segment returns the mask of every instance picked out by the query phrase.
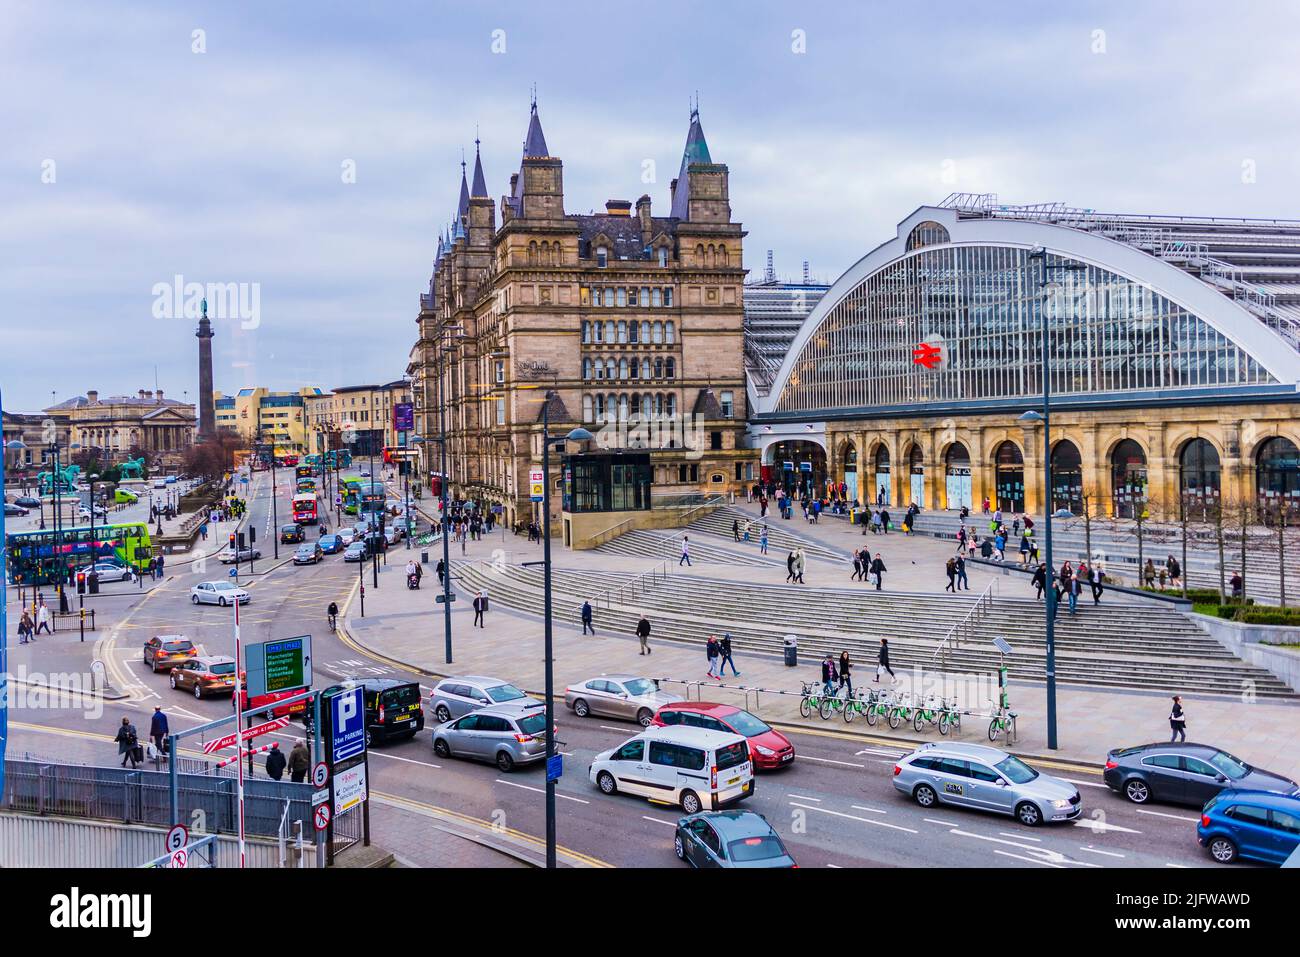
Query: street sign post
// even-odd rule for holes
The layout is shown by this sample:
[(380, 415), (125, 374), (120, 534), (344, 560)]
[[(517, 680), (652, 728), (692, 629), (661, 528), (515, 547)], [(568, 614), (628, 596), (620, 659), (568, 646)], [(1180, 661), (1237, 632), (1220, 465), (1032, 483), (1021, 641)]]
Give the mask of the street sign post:
[(246, 681), (249, 697), (257, 697), (270, 693), (310, 687), (312, 683), (312, 672), (311, 635), (305, 635), (247, 645), (245, 653)]
[(546, 771), (547, 781), (557, 781), (562, 777), (563, 771), (563, 757), (561, 753), (557, 753), (547, 759), (547, 766)]
[(313, 785), (317, 788), (323, 788), (329, 780), (329, 770), (328, 766), (323, 760), (315, 764), (312, 771), (312, 777)]
[(545, 490), (544, 485), (544, 474), (542, 469), (530, 469), (529, 481), (530, 483), (530, 500), (533, 502), (542, 502)]
[(330, 719), (330, 763), (334, 765), (361, 754), (366, 751), (363, 687), (341, 688), (338, 693), (328, 697)]
[(327, 811), (323, 827), (328, 829), (326, 836), (327, 863), (333, 863), (335, 842), (332, 815), (339, 815), (358, 807), (362, 820), (362, 838), (367, 847), (370, 842), (368, 791), (368, 758), (364, 687), (360, 685), (332, 687), (323, 692), (323, 700), (329, 707), (322, 707), (328, 726), (323, 735), (328, 747), (326, 752), (328, 761), (327, 790), (330, 800), (315, 809), (318, 830), (322, 828), (319, 816), (321, 808), (332, 809)]
[(189, 833), (187, 827), (182, 824), (175, 824), (167, 833), (165, 840), (165, 848), (167, 852), (172, 853), (188, 846)]
[(315, 807), (313, 813), (313, 822), (314, 826), (317, 831), (325, 831), (329, 825), (331, 818), (331, 806), (327, 803), (323, 803)]

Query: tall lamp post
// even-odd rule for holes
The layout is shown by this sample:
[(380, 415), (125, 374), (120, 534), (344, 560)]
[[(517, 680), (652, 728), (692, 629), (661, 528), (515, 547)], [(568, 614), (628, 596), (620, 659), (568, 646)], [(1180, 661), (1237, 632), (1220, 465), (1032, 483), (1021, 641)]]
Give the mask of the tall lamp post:
[[(8, 547), (0, 547), (0, 793), (4, 793), (4, 760), (8, 735), (8, 688), (9, 672), (7, 660), (7, 584), (8, 576), (7, 561)], [(3, 498), (5, 461), (4, 450), (19, 451), (28, 447), (21, 439), (12, 439), (0, 449), (0, 498)], [(6, 518), (0, 508), (0, 545), (4, 545), (6, 534)]]
[(1052, 449), (1050, 427), (1051, 398), (1049, 332), (1046, 303), (1048, 298), (1064, 289), (1062, 283), (1047, 280), (1048, 271), (1054, 269), (1069, 272), (1083, 272), (1087, 267), (1078, 263), (1048, 263), (1046, 249), (1038, 248), (1029, 254), (1030, 260), (1038, 260), (1040, 265), (1038, 284), (1040, 292), (1039, 319), (1041, 352), (1042, 411), (1030, 410), (1020, 415), (1020, 421), (1031, 425), (1041, 421), (1043, 426), (1044, 516), (1045, 600), (1045, 648), (1047, 747), (1053, 750), (1058, 749), (1054, 626), (1058, 601), (1055, 585), (1055, 572), (1052, 548), (1052, 513), (1054, 509), (1051, 457)]

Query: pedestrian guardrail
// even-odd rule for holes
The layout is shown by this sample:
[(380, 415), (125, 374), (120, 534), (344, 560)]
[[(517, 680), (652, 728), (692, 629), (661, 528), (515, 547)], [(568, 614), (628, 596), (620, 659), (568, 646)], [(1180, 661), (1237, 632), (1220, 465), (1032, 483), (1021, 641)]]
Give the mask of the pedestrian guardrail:
[(667, 581), (671, 573), (671, 564), (667, 559), (654, 566), (649, 570), (640, 574), (619, 586), (607, 588), (596, 595), (596, 604), (598, 608), (603, 598), (605, 608), (609, 609), (614, 602), (622, 603), (624, 596), (629, 593), (634, 594), (644, 593), (647, 589), (647, 584), (653, 584), (661, 580)]
[(976, 600), (974, 604), (962, 618), (951, 626), (946, 634), (939, 642), (933, 657), (939, 659), (941, 666), (946, 667), (949, 650), (958, 647), (963, 637), (970, 638), (980, 636), (984, 633), (980, 627), (992, 615), (994, 596), (998, 593), (997, 580), (992, 580)]
[[(1164, 594), (1102, 582), (1102, 594), (1111, 592), (1171, 605), (1179, 610), (1190, 611), (1193, 603), (1179, 594)], [(1016, 573), (1032, 576), (1036, 570), (1014, 563), (1010, 564), (989, 559), (975, 558), (966, 560), (971, 563), (1002, 570), (1005, 575)]]

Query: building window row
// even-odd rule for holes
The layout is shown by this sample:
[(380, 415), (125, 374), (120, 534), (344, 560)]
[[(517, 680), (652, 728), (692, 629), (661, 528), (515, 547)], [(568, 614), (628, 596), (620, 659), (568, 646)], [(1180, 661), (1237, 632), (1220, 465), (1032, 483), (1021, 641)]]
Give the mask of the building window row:
[(676, 330), (674, 321), (643, 320), (642, 321), (611, 320), (587, 320), (582, 322), (582, 343), (587, 344), (597, 343), (620, 344), (664, 344), (671, 345), (676, 343)]
[(638, 361), (636, 357), (606, 358), (583, 358), (582, 363), (582, 376), (583, 380), (672, 379), (676, 378), (676, 362), (673, 356), (652, 359), (645, 357)]
[(596, 307), (608, 307), (671, 308), (673, 304), (673, 287), (593, 287), (588, 292), (590, 304)]
[(618, 394), (585, 394), (582, 400), (583, 422), (625, 421), (632, 415), (638, 415), (647, 419), (653, 416), (675, 416), (678, 410), (677, 397), (672, 393), (624, 393)]

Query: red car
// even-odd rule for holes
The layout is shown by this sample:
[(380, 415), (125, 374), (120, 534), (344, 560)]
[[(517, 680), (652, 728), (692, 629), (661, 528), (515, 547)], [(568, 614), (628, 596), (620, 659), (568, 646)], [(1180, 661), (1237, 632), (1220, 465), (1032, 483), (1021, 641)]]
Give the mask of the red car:
[[(253, 697), (250, 701), (246, 688), (241, 683), (240, 695), (241, 705), (241, 711), (247, 711), (251, 708), (262, 708), (273, 704), (279, 700), (301, 694), (304, 689), (296, 689), (273, 692)], [(278, 706), (269, 715), (274, 717), (297, 716), (301, 718), (305, 718), (309, 701), (305, 699), (291, 704)], [(233, 711), (235, 695), (232, 691), (231, 702)], [(260, 715), (258, 720), (265, 720), (267, 714)]]
[(684, 701), (662, 706), (652, 719), (652, 725), (663, 726), (678, 725), (733, 732), (748, 738), (752, 762), (755, 768), (769, 770), (779, 768), (792, 763), (795, 757), (795, 748), (788, 738), (745, 710), (726, 704)]

